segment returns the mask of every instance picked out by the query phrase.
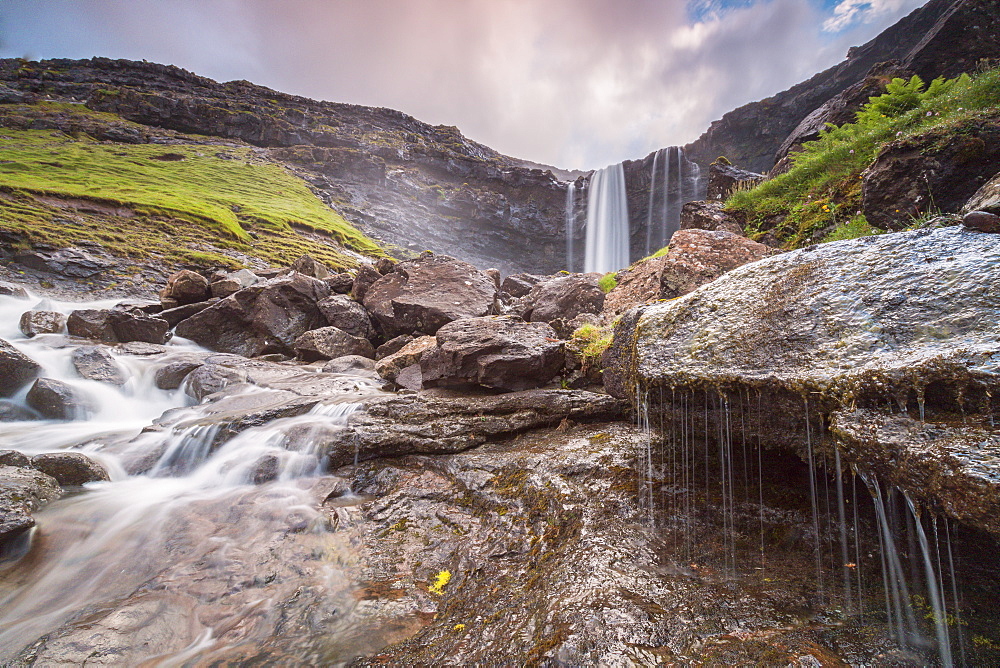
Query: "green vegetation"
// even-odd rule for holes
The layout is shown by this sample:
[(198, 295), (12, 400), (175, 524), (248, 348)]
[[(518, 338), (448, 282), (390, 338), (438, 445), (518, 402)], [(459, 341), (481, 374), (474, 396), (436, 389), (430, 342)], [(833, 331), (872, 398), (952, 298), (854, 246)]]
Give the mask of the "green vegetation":
[(801, 247), (821, 238), (825, 241), (853, 238), (875, 232), (861, 216), (861, 174), (874, 160), (883, 146), (892, 141), (935, 130), (945, 133), (997, 108), (1000, 103), (1000, 68), (992, 68), (971, 76), (964, 74), (952, 80), (936, 79), (928, 86), (916, 76), (909, 80), (895, 79), (887, 85), (887, 93), (872, 99), (857, 115), (857, 121), (839, 127), (829, 126), (816, 141), (804, 143), (802, 151), (791, 156), (793, 167), (788, 172), (749, 190), (735, 192), (726, 204), (726, 209), (743, 219), (750, 238), (758, 238), (765, 232), (773, 233), (787, 248)]
[(609, 272), (600, 278), (597, 285), (605, 294), (608, 293), (617, 286), (616, 272)]
[(589, 324), (585, 324), (573, 332), (568, 346), (579, 354), (585, 371), (593, 367), (599, 367), (602, 354), (612, 344), (613, 328)]

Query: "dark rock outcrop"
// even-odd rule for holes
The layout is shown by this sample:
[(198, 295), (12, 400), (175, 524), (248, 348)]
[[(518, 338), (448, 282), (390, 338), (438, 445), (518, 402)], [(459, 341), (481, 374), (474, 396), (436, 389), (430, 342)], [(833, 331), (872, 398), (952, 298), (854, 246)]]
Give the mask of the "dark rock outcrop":
[(520, 314), (524, 319), (533, 322), (549, 322), (559, 319), (570, 320), (583, 313), (600, 314), (605, 298), (605, 294), (598, 285), (600, 274), (571, 274), (548, 279), (535, 285), (523, 299)]
[(85, 338), (105, 343), (116, 343), (141, 342), (155, 344), (164, 344), (170, 337), (170, 325), (168, 321), (160, 317), (148, 314), (140, 308), (128, 307), (117, 307), (113, 309), (85, 309), (72, 311), (67, 320), (67, 330), (71, 336)]
[(190, 270), (181, 270), (173, 274), (167, 279), (167, 283), (160, 293), (161, 302), (165, 308), (169, 308), (203, 301), (211, 297), (208, 280), (202, 275)]
[(738, 188), (751, 188), (766, 179), (766, 175), (741, 169), (725, 162), (716, 161), (710, 165), (705, 198), (709, 200), (724, 201), (730, 197)]
[(251, 357), (269, 353), (291, 354), (296, 339), (307, 331), (325, 325), (326, 321), (318, 306), (319, 302), (329, 296), (329, 286), (317, 279), (295, 272), (288, 275), (267, 280), (241, 290), (179, 323), (175, 330), (177, 334), (211, 349)]
[(63, 493), (55, 479), (40, 471), (20, 466), (0, 465), (0, 546), (26, 531), (36, 524), (31, 514), (45, 504), (58, 498)]
[(563, 342), (556, 338), (554, 330), (546, 324), (538, 322), (526, 322), (510, 316), (459, 319), (440, 328), (436, 336), (437, 345), (422, 354), (419, 361), (422, 382), (425, 387), (481, 385), (485, 387), (507, 391), (518, 391), (541, 386), (551, 381), (561, 369), (564, 363)]
[(369, 339), (373, 337), (375, 333), (371, 319), (364, 307), (359, 303), (346, 295), (334, 294), (318, 302), (318, 307), (329, 325), (336, 327), (354, 336)]
[(40, 365), (32, 360), (6, 341), (0, 338), (0, 396), (10, 396), (38, 375), (41, 369)]
[(49, 453), (37, 455), (31, 459), (32, 467), (53, 478), (62, 486), (79, 486), (90, 482), (107, 481), (111, 479), (106, 469), (99, 463), (79, 452), (62, 452), (58, 453)]
[(485, 316), (493, 309), (497, 293), (493, 279), (469, 264), (449, 257), (425, 253), (416, 259), (397, 264), (392, 271), (372, 284), (364, 298), (364, 305), (386, 337), (416, 333), (433, 334), (442, 326), (456, 319)]
[(685, 203), (681, 209), (680, 220), (680, 229), (698, 229), (710, 231), (724, 231), (743, 236), (744, 232), (742, 225), (731, 215), (724, 210), (722, 202), (709, 200), (707, 201), (697, 201)]

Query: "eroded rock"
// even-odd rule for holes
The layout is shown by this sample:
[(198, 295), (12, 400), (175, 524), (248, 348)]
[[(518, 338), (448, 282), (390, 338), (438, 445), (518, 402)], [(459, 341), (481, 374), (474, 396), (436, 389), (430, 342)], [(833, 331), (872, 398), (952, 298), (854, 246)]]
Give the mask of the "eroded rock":
[(26, 395), (26, 403), (43, 416), (50, 419), (65, 420), (82, 419), (95, 410), (95, 406), (91, 403), (90, 399), (67, 383), (58, 380), (47, 378), (38, 378)]
[(45, 504), (58, 498), (63, 493), (55, 479), (42, 472), (29, 468), (0, 464), (0, 546), (6, 543), (34, 526), (35, 522), (31, 514)]
[(105, 349), (94, 346), (82, 346), (73, 350), (71, 358), (75, 368), (81, 377), (88, 379), (120, 386), (125, 384), (127, 376), (117, 364), (112, 356)]
[(0, 396), (11, 396), (35, 377), (41, 371), (41, 366), (3, 339), (0, 339)]
[(90, 482), (107, 481), (111, 479), (106, 469), (99, 463), (79, 452), (42, 453), (31, 459), (31, 465), (36, 469), (55, 479), (61, 486), (79, 486)]
[(39, 334), (50, 333), (58, 333), (62, 332), (66, 324), (67, 316), (59, 312), (44, 310), (32, 310), (22, 314), (19, 321), (19, 328), (24, 335), (30, 338)]
[(294, 342), (294, 349), (299, 357), (308, 362), (333, 359), (346, 355), (357, 355), (373, 358), (375, 353), (372, 344), (366, 339), (352, 335), (336, 327), (330, 326), (307, 331)]

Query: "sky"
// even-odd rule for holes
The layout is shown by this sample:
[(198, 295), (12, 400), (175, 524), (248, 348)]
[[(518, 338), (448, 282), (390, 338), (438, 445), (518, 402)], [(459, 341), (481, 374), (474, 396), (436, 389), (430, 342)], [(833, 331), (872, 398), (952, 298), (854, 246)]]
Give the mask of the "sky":
[(643, 156), (660, 147), (689, 143), (729, 109), (772, 95), (842, 60), (850, 46), (864, 43), (927, 0), (0, 0), (0, 57), (55, 58), (113, 57), (173, 64), (220, 81), (243, 79), (286, 92), (318, 99), (399, 109), (427, 123), (455, 125), (468, 137), (511, 156), (569, 169), (589, 169)]

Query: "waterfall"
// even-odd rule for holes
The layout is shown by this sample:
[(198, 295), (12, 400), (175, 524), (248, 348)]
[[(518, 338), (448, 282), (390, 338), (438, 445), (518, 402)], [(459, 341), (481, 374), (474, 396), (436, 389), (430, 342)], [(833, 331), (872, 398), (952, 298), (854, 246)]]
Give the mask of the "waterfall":
[(575, 183), (571, 182), (567, 186), (565, 210), (566, 257), (566, 270), (572, 273), (573, 269), (574, 242), (575, 224)]
[[(667, 245), (674, 232), (679, 229), (681, 209), (685, 203), (697, 199), (700, 191), (700, 166), (686, 158), (681, 147), (674, 146), (658, 150), (654, 155), (650, 181), (650, 191), (647, 218), (647, 232), (646, 251), (647, 255)], [(662, 164), (662, 175), (658, 175), (658, 166)], [(658, 176), (662, 177), (661, 185), (657, 187)]]
[(586, 234), (585, 271), (606, 273), (624, 268), (630, 263), (628, 210), (623, 163), (596, 170), (591, 177), (588, 196)]

